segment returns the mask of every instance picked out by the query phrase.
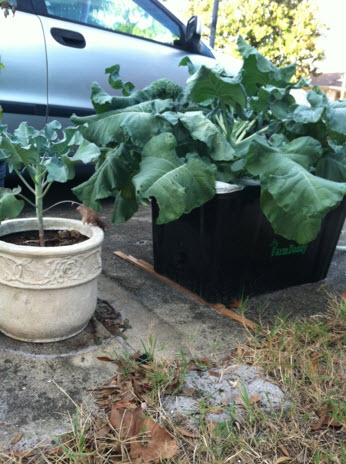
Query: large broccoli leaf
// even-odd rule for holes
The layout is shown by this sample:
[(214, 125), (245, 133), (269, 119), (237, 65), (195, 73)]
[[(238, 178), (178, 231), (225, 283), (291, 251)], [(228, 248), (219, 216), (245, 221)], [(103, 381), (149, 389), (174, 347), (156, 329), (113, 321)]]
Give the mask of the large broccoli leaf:
[(342, 144), (346, 142), (346, 107), (338, 106), (332, 107), (328, 113), (327, 118), (327, 126), (331, 139), (335, 140), (337, 143)]
[(331, 180), (337, 182), (346, 182), (346, 153), (337, 153), (329, 155), (323, 158), (317, 163), (316, 170), (315, 174), (325, 179)]
[(80, 128), (83, 134), (88, 140), (99, 146), (107, 146), (110, 144), (118, 144), (126, 142), (130, 139), (133, 144), (139, 147), (143, 147), (153, 136), (158, 134), (167, 123), (161, 118), (156, 117), (156, 115), (173, 108), (173, 104), (172, 100), (154, 100), (119, 110), (112, 111), (85, 117), (80, 117), (73, 115), (70, 120), (76, 124), (86, 125)]
[(295, 73), (296, 66), (293, 64), (282, 68), (278, 68), (257, 51), (254, 47), (250, 46), (240, 35), (237, 42), (239, 52), (242, 56), (244, 60), (243, 66), (241, 71), (242, 77), (242, 83), (244, 86), (248, 95), (251, 96), (256, 94), (259, 87), (267, 85), (274, 85), (280, 87), (286, 87)]
[(112, 223), (116, 225), (120, 223), (125, 222), (131, 218), (138, 210), (138, 204), (135, 189), (132, 181), (128, 181), (130, 182), (124, 187), (116, 194), (113, 212), (112, 217)]
[(246, 95), (242, 85), (240, 76), (232, 77), (224, 77), (216, 70), (202, 65), (195, 74), (192, 75), (187, 81), (187, 97), (193, 102), (198, 103), (202, 103), (210, 99), (219, 99), (221, 103), (233, 106), (237, 104), (244, 107), (246, 104)]
[(208, 119), (205, 116), (202, 111), (190, 111), (192, 112), (179, 113), (179, 119), (188, 130), (194, 140), (198, 140), (203, 142), (207, 145), (209, 149), (208, 153), (211, 158), (216, 161), (228, 161), (233, 159), (234, 150), (220, 130)]
[(151, 197), (155, 198), (159, 206), (160, 213), (156, 223), (161, 224), (177, 219), (184, 213), (188, 213), (193, 209), (200, 206), (213, 197), (215, 193), (213, 169), (197, 157), (190, 156), (185, 160), (178, 158), (175, 152), (176, 141), (173, 135), (169, 133), (162, 133), (149, 141), (143, 149), (140, 173), (135, 176), (133, 180), (139, 202), (146, 204)]
[(125, 144), (121, 144), (108, 152), (103, 163), (98, 167), (93, 175), (85, 182), (76, 187), (72, 190), (79, 200), (87, 206), (97, 210), (101, 210), (101, 205), (100, 200), (114, 196), (123, 188), (127, 185), (137, 168), (137, 162), (129, 152)]
[[(261, 184), (261, 202), (262, 210), (272, 225), (275, 232), (288, 239), (294, 240), (300, 244), (307, 244), (316, 237), (320, 229), (322, 219), (327, 213), (338, 205), (346, 194), (346, 183), (339, 183), (320, 178), (307, 171), (302, 165), (295, 162), (292, 153), (287, 154), (279, 149), (270, 146), (264, 139), (257, 137), (252, 144), (246, 158), (246, 168), (251, 174), (259, 176)], [(310, 158), (310, 149), (304, 154)], [(296, 155), (304, 155), (303, 151)]]

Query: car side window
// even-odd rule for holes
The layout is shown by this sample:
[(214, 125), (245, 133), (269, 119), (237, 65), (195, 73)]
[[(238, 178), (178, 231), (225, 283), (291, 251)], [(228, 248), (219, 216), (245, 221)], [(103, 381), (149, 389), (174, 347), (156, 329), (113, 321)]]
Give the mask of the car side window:
[(48, 14), (59, 18), (86, 24), (114, 31), (128, 34), (153, 40), (162, 43), (174, 45), (174, 41), (179, 40), (179, 27), (172, 19), (167, 16), (153, 4), (147, 1), (138, 0), (45, 0)]

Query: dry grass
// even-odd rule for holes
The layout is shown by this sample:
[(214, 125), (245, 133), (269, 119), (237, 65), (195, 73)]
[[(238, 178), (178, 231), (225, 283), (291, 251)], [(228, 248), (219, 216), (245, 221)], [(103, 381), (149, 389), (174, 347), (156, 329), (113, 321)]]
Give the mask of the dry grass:
[[(129, 378), (145, 379), (143, 392), (139, 388), (135, 401), (146, 406), (146, 413), (163, 426), (175, 437), (179, 446), (179, 455), (172, 459), (159, 461), (168, 464), (214, 464), (235, 463), (239, 464), (256, 463), (280, 464), (285, 462), (312, 464), (333, 463), (342, 464), (346, 462), (346, 436), (345, 367), (346, 301), (333, 300), (326, 316), (292, 321), (278, 319), (271, 328), (261, 328), (231, 355), (232, 360), (257, 366), (274, 379), (292, 402), (291, 408), (286, 412), (266, 414), (244, 397), (247, 419), (242, 422), (232, 421), (218, 425), (207, 423), (204, 419), (209, 407), (201, 407), (199, 425), (192, 429), (186, 424), (173, 424), (160, 406), (162, 395), (179, 387), (185, 371), (189, 367), (186, 360), (151, 362), (145, 367), (129, 357), (121, 360), (122, 382)], [(44, 450), (32, 457), (25, 458), (0, 455), (0, 463), (81, 463), (90, 464), (123, 462), (132, 463), (129, 454), (129, 443), (140, 438), (125, 438), (113, 427), (107, 427), (106, 419), (90, 417), (79, 411), (73, 421), (73, 431), (67, 436), (59, 438), (59, 446), (52, 452)], [(111, 408), (112, 394), (104, 400), (104, 410)], [(147, 351), (148, 356), (153, 350), (152, 344)], [(150, 392), (143, 393), (150, 385)]]

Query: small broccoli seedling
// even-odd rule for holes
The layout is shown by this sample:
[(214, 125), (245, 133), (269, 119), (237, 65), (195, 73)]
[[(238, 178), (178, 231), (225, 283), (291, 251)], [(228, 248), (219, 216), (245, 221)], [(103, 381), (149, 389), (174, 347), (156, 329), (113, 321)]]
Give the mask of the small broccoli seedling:
[(162, 78), (153, 82), (147, 87), (143, 90), (150, 92), (152, 99), (167, 99), (172, 98), (170, 99), (176, 100), (180, 96), (183, 91), (182, 87), (170, 80), (166, 78)]

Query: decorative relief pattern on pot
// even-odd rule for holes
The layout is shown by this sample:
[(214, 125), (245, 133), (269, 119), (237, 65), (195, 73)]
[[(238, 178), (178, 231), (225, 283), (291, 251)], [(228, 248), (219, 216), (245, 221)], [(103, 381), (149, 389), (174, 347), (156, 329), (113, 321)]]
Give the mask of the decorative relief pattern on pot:
[(22, 258), (0, 253), (0, 283), (11, 286), (26, 287), (41, 287), (56, 288), (74, 286), (87, 281), (91, 280), (99, 275), (102, 269), (101, 254), (101, 250), (99, 249), (91, 252), (74, 255), (66, 255), (54, 258)]

